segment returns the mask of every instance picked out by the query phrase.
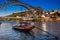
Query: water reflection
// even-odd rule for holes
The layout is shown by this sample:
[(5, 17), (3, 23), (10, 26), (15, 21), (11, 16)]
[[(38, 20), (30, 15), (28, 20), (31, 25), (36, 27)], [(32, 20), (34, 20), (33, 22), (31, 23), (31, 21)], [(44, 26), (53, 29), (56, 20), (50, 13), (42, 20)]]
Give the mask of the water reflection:
[(33, 33), (29, 32), (27, 33), (25, 33), (26, 40), (35, 40), (35, 37)]
[(20, 39), (21, 40), (35, 40), (34, 32), (32, 31), (22, 31), (18, 30), (20, 31), (14, 30), (17, 32), (21, 33), (20, 36), (21, 34)]
[(45, 21), (44, 23), (43, 21), (42, 25), (42, 29), (45, 31), (47, 31), (46, 27), (47, 28)]
[[(17, 30), (13, 30), (11, 24), (15, 24), (11, 22), (7, 22), (7, 23), (6, 22), (1, 24), (1, 26), (0, 26), (0, 40), (53, 40), (51, 38), (53, 38), (50, 34), (49, 36), (44, 35), (46, 34), (46, 32), (44, 32), (44, 31), (47, 31), (50, 30), (49, 32), (51, 32), (51, 29), (54, 30), (56, 29), (57, 30), (58, 29), (58, 30), (60, 29), (60, 28), (57, 28), (57, 26), (54, 26), (52, 27), (53, 24), (50, 23), (45, 23), (45, 22), (44, 23), (40, 23), (40, 24), (39, 23), (36, 23), (36, 25), (39, 25), (39, 28), (41, 28), (41, 29), (37, 29), (37, 28), (33, 29), (32, 31), (29, 32), (24, 32), (19, 30), (18, 32)], [(56, 31), (53, 31), (52, 33)], [(58, 27), (60, 26), (59, 24)], [(42, 30), (44, 30), (43, 32)], [(58, 32), (60, 32), (59, 30)], [(41, 30), (41, 29), (43, 29)], [(41, 25), (40, 25), (41, 24)], [(53, 27), (54, 27), (54, 28)], [(48, 28), (48, 29), (47, 29)], [(52, 28), (53, 28), (53, 29)]]

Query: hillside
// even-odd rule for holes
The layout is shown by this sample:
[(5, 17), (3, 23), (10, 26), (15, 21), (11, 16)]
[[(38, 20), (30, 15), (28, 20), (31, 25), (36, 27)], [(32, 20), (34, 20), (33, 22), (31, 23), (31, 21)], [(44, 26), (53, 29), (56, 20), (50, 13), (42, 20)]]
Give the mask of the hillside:
[(24, 16), (25, 14), (25, 12), (16, 12), (18, 13), (13, 13), (13, 14), (6, 16), (9, 17), (13, 17), (20, 16)]

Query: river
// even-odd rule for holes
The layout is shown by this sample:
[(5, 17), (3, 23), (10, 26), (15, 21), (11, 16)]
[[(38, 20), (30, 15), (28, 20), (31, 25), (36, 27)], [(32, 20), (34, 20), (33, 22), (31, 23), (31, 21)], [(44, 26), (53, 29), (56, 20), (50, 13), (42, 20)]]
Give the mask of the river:
[[(16, 23), (15, 22), (3, 21), (2, 20), (2, 24), (0, 26), (0, 40), (60, 40), (60, 22), (42, 22), (44, 23), (40, 22), (36, 23), (35, 21), (35, 26), (38, 28), (34, 28), (31, 32), (26, 33), (24, 32), (20, 32), (22, 31), (12, 29), (12, 25)], [(56, 37), (57, 37), (57, 38), (56, 39)]]

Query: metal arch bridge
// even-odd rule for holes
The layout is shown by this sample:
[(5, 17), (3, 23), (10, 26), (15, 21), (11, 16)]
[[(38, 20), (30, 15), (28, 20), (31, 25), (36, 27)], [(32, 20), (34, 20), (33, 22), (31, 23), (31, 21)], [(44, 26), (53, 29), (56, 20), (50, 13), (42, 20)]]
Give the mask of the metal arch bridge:
[(14, 5), (18, 6), (22, 6), (26, 8), (32, 12), (33, 11), (31, 10), (35, 8), (33, 7), (32, 6), (22, 2), (18, 0), (9, 0), (7, 1), (2, 4), (0, 4), (0, 10), (1, 10), (10, 6)]
[(36, 18), (35, 12), (34, 11), (35, 7), (32, 6), (22, 2), (18, 0), (9, 0), (7, 1), (2, 4), (0, 4), (0, 10), (1, 10), (13, 5), (20, 6), (22, 6), (26, 8), (32, 12), (34, 18)]

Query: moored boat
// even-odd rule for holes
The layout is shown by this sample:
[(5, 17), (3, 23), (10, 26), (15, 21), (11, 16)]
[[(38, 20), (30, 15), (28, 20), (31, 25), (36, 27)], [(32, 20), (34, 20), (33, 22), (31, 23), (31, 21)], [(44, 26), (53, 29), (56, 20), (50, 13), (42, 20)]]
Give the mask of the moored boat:
[(23, 22), (17, 25), (15, 25), (14, 24), (13, 29), (18, 30), (25, 31), (29, 31), (33, 29), (35, 27), (28, 24), (30, 23)]

